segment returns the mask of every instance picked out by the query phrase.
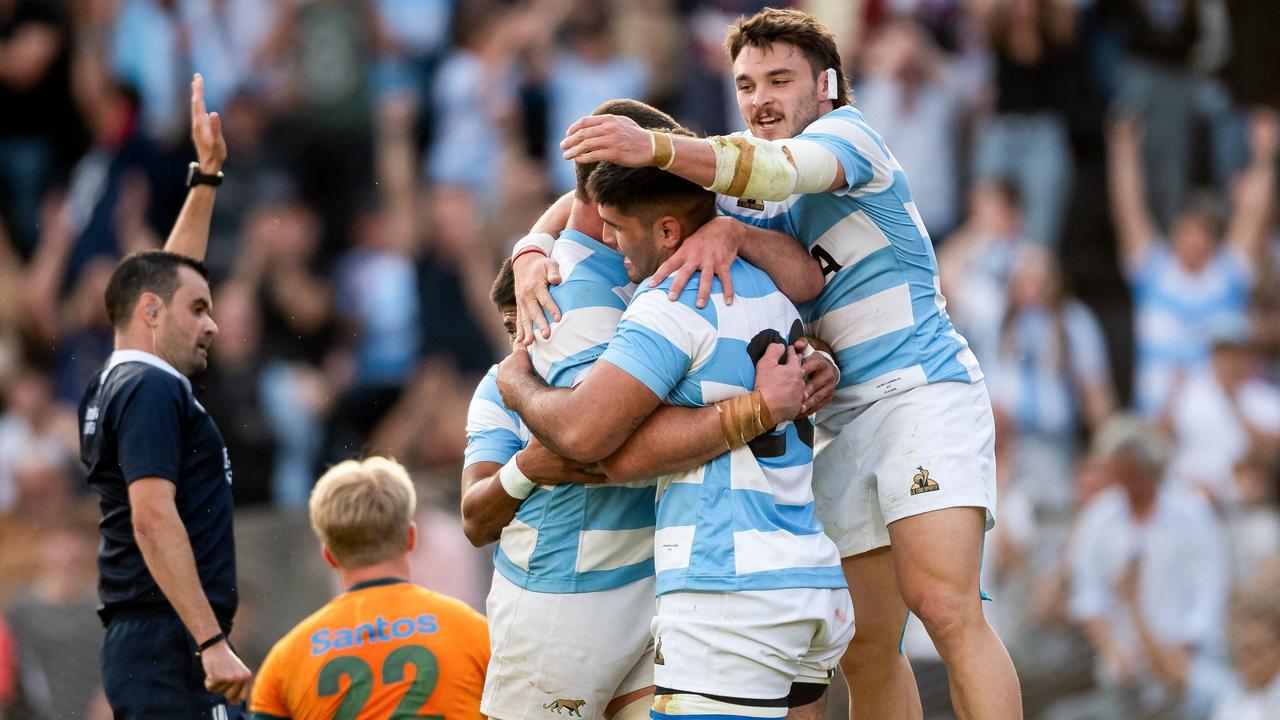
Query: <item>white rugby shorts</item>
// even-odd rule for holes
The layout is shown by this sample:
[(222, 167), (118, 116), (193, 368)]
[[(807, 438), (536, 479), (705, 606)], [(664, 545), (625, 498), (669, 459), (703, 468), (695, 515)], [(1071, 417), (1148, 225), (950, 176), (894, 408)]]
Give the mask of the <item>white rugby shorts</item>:
[(891, 544), (887, 524), (918, 514), (951, 507), (983, 507), (987, 513), (987, 530), (993, 526), (996, 509), (996, 482), (994, 448), (994, 421), (985, 383), (942, 382), (917, 387), (836, 416), (817, 427), (813, 479), (816, 515), (845, 558)]
[(682, 692), (752, 699), (769, 700), (787, 697), (794, 682), (828, 683), (854, 632), (854, 612), (848, 589), (791, 588), (774, 590), (723, 592), (672, 592), (659, 596), (652, 630), (657, 643), (654, 661), (654, 682), (660, 688)]
[(487, 604), (491, 651), (480, 711), (493, 720), (546, 719), (565, 710), (563, 717), (602, 718), (605, 707), (613, 698), (653, 685), (653, 645), (649, 626), (655, 611), (654, 581), (652, 577), (605, 591), (561, 594), (536, 592), (520, 588), (495, 570)]

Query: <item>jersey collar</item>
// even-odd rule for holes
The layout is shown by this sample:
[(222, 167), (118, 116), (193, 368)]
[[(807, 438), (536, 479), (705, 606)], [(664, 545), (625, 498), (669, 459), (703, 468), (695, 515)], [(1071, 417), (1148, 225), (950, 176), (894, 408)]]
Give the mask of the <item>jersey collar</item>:
[(409, 581), (399, 578), (389, 577), (370, 580), (357, 583), (347, 588), (347, 593), (369, 588), (404, 583)]
[(100, 382), (105, 382), (106, 376), (118, 365), (131, 362), (140, 362), (160, 369), (181, 380), (189, 391), (191, 387), (189, 379), (175, 368), (158, 356), (141, 350), (133, 349), (115, 350), (110, 357), (101, 375)]

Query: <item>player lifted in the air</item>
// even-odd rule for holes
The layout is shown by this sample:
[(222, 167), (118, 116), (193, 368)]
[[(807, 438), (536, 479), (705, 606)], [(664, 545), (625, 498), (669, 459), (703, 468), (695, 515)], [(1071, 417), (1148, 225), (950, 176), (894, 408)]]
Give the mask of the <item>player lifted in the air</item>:
[[(562, 145), (566, 157), (588, 163), (608, 161), (630, 166), (656, 166), (720, 193), (719, 210), (752, 225), (783, 230), (801, 242), (825, 267), (825, 290), (801, 309), (812, 333), (833, 345), (842, 375), (833, 403), (820, 415), (815, 484), (819, 515), (839, 547), (859, 618), (859, 631), (842, 663), (859, 715), (878, 718), (921, 717), (918, 695), (906, 658), (897, 648), (907, 608), (919, 615), (948, 668), (954, 702), (965, 718), (1021, 718), (1021, 704), (1015, 670), (1001, 641), (986, 622), (980, 604), (979, 575), (984, 531), (992, 525), (996, 508), (992, 416), (979, 365), (946, 314), (931, 241), (912, 200), (905, 175), (884, 142), (851, 103), (834, 37), (819, 20), (801, 11), (767, 9), (732, 26), (726, 44), (732, 62), (739, 109), (750, 130), (742, 135), (698, 139), (648, 132), (619, 117), (585, 117), (573, 125)], [(657, 271), (655, 282), (674, 273), (673, 299), (692, 272), (713, 273), (724, 282), (726, 303), (735, 293), (729, 260), (737, 253), (731, 238), (715, 231), (696, 234)], [(518, 280), (546, 274), (535, 258), (514, 266)]]

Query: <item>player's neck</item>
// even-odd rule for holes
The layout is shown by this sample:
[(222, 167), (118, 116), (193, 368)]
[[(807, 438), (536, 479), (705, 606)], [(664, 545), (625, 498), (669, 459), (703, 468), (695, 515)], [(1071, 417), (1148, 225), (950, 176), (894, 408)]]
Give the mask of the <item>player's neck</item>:
[(343, 588), (349, 588), (358, 584), (381, 579), (394, 578), (405, 580), (410, 580), (410, 568), (409, 557), (407, 553), (398, 558), (358, 568), (337, 568)]
[(116, 332), (113, 351), (134, 350), (139, 351), (153, 355), (176, 368), (172, 363), (155, 344), (153, 335), (147, 327), (140, 330), (128, 330)]
[(612, 248), (617, 249), (616, 244), (612, 244), (603, 237), (603, 222), (600, 217), (594, 203), (587, 203), (575, 198), (571, 206), (570, 214), (566, 225), (566, 229), (579, 232)]

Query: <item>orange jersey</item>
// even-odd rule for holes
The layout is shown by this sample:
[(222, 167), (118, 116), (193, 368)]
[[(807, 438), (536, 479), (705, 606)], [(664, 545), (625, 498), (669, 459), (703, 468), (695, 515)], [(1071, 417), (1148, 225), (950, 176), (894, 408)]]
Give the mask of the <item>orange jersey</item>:
[(272, 648), (255, 680), (250, 708), (253, 720), (283, 718), (295, 720), (386, 720), (390, 718), (433, 717), (442, 720), (479, 720), (481, 695), (490, 654), (486, 619), (462, 602), (403, 581), (383, 580), (357, 584), (296, 626)]

